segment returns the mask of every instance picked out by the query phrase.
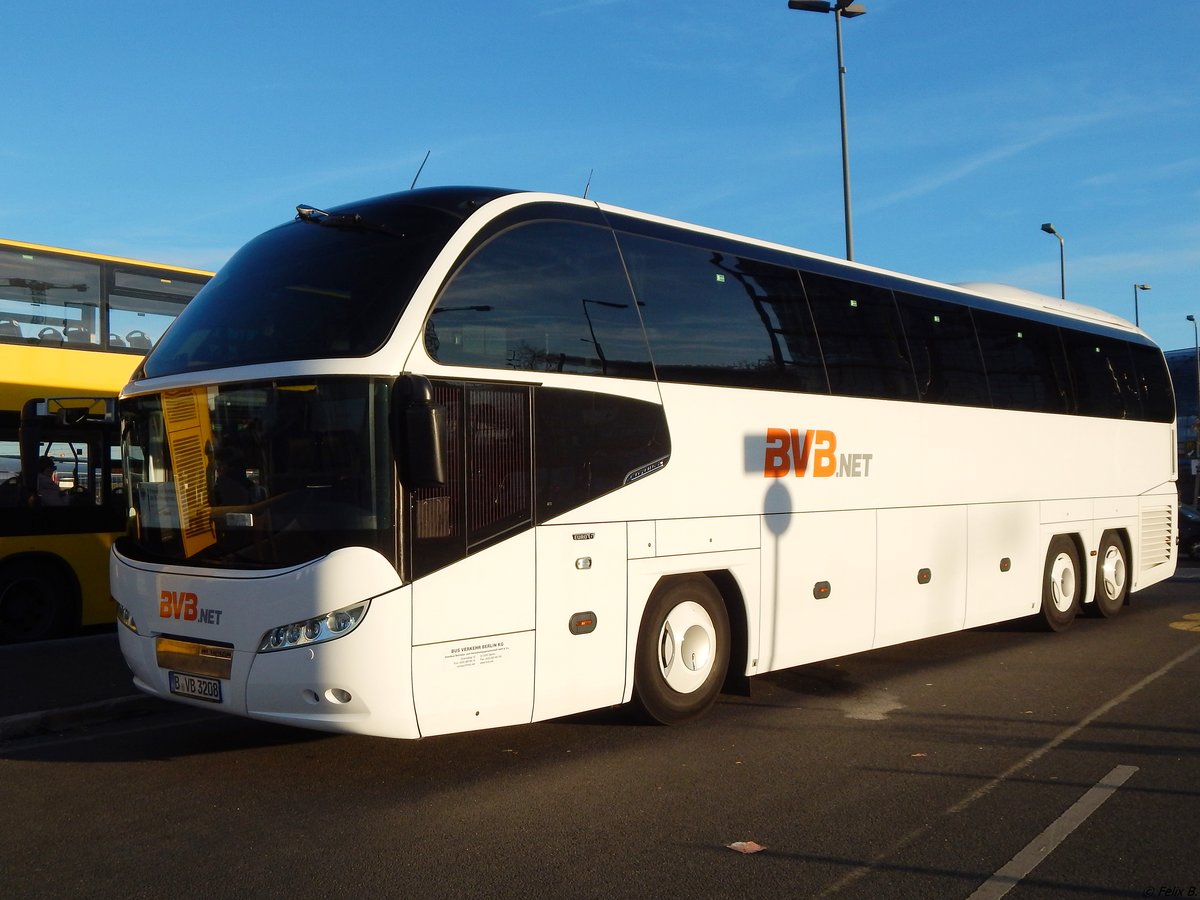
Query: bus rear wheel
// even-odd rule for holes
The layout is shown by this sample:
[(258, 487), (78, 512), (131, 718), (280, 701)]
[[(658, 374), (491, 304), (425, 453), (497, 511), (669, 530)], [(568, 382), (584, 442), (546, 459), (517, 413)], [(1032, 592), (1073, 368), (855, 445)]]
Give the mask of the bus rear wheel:
[(1069, 627), (1077, 615), (1080, 603), (1081, 585), (1079, 555), (1074, 541), (1063, 535), (1057, 535), (1050, 543), (1045, 564), (1040, 618), (1047, 630), (1058, 632)]
[(1091, 609), (1094, 615), (1106, 618), (1111, 618), (1120, 612), (1128, 597), (1129, 585), (1127, 556), (1124, 543), (1120, 537), (1107, 531), (1102, 538), (1098, 554), (1095, 596)]
[(677, 724), (699, 716), (714, 703), (721, 690), (729, 663), (731, 636), (728, 614), (721, 596), (711, 580), (700, 574), (666, 580), (655, 588), (646, 606), (639, 634), (634, 671), (634, 692), (637, 703), (650, 719), (661, 724)]
[(59, 636), (68, 632), (75, 623), (73, 591), (69, 582), (55, 567), (33, 560), (27, 559), (13, 562), (0, 568), (0, 643), (14, 643), (41, 640)]

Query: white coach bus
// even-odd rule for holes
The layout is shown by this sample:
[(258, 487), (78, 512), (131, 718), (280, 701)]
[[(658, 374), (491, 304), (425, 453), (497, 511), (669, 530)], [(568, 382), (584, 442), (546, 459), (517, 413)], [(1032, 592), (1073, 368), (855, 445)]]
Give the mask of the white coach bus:
[(429, 188), (299, 214), (241, 249), (189, 306), (136, 371), (120, 400), (130, 531), (113, 546), (110, 573), (123, 652), (142, 691), (259, 719), (319, 729), (409, 738), (529, 722), (636, 700), (652, 719), (671, 724), (703, 713), (729, 680), (1022, 616), (1061, 630), (1082, 610), (1112, 617), (1134, 592), (1174, 573), (1177, 513), (1174, 397), (1161, 350), (1129, 323), (1097, 310), (999, 286), (947, 286), (565, 196), (474, 188)]

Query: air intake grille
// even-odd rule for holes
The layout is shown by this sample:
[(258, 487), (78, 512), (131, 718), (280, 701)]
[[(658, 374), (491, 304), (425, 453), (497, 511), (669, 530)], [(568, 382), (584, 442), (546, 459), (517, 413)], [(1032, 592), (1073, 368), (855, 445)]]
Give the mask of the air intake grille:
[(1141, 512), (1141, 542), (1140, 565), (1141, 571), (1147, 571), (1157, 566), (1169, 563), (1173, 559), (1174, 543), (1172, 508), (1168, 506), (1144, 508)]

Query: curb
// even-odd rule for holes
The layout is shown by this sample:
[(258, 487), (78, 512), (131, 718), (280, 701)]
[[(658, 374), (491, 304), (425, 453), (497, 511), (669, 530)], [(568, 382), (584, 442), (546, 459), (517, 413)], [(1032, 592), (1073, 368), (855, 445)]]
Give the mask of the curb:
[(133, 695), (67, 707), (14, 715), (0, 719), (0, 741), (7, 741), (50, 733), (54, 733), (106, 722), (145, 715), (164, 709), (167, 705), (161, 699), (149, 696)]

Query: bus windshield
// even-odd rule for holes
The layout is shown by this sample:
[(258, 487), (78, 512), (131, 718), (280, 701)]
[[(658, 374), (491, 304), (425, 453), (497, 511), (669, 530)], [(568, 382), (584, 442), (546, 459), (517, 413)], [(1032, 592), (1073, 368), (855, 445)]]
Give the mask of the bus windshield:
[(387, 435), (388, 384), (383, 380), (359, 378), (293, 382), (258, 382), (184, 389), (139, 397), (121, 403), (122, 451), (130, 488), (130, 533), (120, 541), (123, 553), (143, 560), (222, 568), (276, 568), (302, 564), (345, 546), (371, 546), (390, 559), (395, 558), (395, 532), (392, 526), (392, 468)]
[(207, 286), (203, 302), (189, 307), (156, 348), (143, 369), (147, 378), (211, 369), (281, 361), (337, 357), (363, 357), (377, 350), (387, 340), (421, 278), (460, 220), (444, 211), (413, 205), (393, 211), (388, 221), (376, 223), (353, 214), (303, 215), (258, 237), (235, 255)]

